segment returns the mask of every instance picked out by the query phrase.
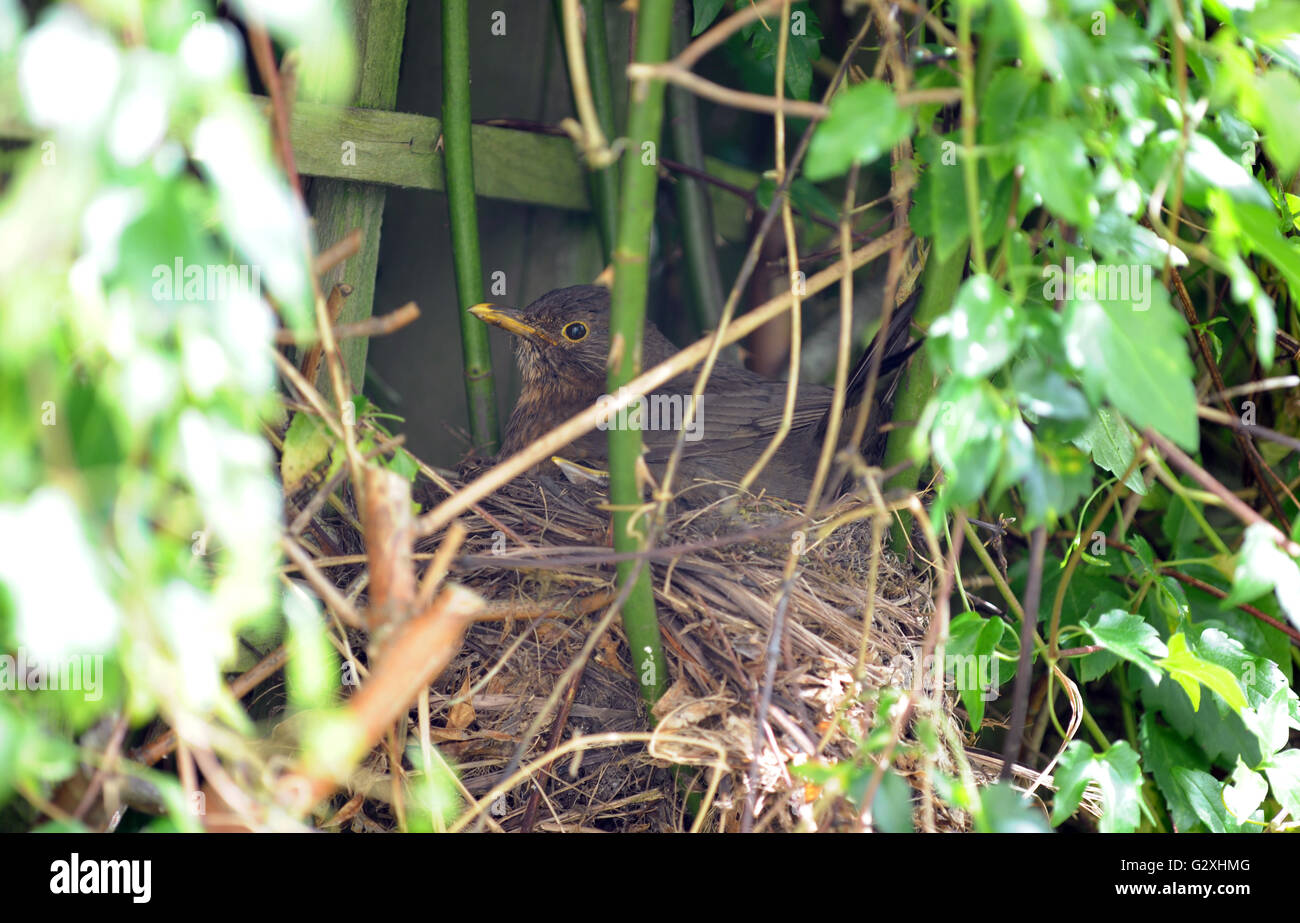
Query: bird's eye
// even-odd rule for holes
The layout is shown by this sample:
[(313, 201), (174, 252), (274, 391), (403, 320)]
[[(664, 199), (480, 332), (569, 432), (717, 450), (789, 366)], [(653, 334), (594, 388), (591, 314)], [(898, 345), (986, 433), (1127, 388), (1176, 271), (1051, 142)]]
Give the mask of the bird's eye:
[(565, 338), (572, 342), (578, 342), (584, 339), (588, 334), (588, 328), (584, 323), (578, 322), (572, 322), (565, 326), (562, 331)]

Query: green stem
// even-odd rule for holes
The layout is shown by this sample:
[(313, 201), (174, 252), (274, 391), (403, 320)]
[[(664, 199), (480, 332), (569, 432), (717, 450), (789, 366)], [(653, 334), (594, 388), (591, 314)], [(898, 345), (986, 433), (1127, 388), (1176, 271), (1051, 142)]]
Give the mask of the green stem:
[[(933, 250), (923, 274), (923, 292), (913, 321), (924, 330), (950, 307), (960, 286), (967, 255), (960, 249), (943, 262)], [(919, 420), (936, 387), (928, 359), (928, 344), (923, 344), (903, 372), (893, 413), (894, 420), (914, 422)], [(891, 430), (888, 434), (883, 466), (889, 468), (906, 461), (910, 454), (909, 444), (914, 431), (911, 425)], [(911, 515), (904, 511), (900, 515), (904, 528), (895, 531), (890, 542), (898, 553), (905, 553), (910, 532)], [(896, 488), (915, 489), (918, 472), (913, 468), (901, 472), (886, 482), (886, 489)]]
[[(690, 287), (696, 323), (701, 332), (717, 328), (725, 295), (718, 264), (713, 222), (708, 193), (700, 180), (681, 175), (673, 186), (679, 220), (687, 279)], [(691, 91), (673, 85), (668, 89), (669, 125), (673, 155), (675, 159), (701, 172), (705, 171), (696, 100)], [(680, 51), (689, 41), (689, 24), (685, 15), (674, 19), (674, 52)]]
[[(612, 143), (616, 135), (612, 78), (609, 64), (605, 18), (605, 0), (583, 0), (586, 24), (584, 43), (593, 103), (604, 134)], [(618, 217), (618, 170), (615, 164), (600, 170), (592, 172), (589, 177), (593, 208), (596, 215), (604, 259), (607, 264), (612, 261), (616, 240)]]
[[(604, 0), (581, 0), (584, 24), (583, 35), (584, 58), (587, 70), (585, 87), (605, 139), (610, 142), (616, 137), (612, 79), (609, 62), (605, 21)], [(596, 222), (604, 262), (607, 266), (612, 260), (617, 231), (618, 173), (616, 163), (602, 169), (585, 171), (589, 197)], [(577, 111), (578, 105), (579, 82), (569, 65), (569, 58), (565, 50), (564, 0), (553, 0), (553, 9), (561, 50)]]
[(487, 327), (467, 314), (467, 309), (484, 300), (478, 233), (471, 138), (471, 111), (469, 77), (469, 51), (468, 0), (445, 0), (442, 4), (442, 24), (443, 130), (447, 192), (470, 430), (475, 450), (491, 454), (497, 450), (499, 437), (491, 359)]
[[(662, 121), (664, 89), (662, 80), (629, 86), (628, 131), (629, 147), (624, 162), (611, 313), (611, 364), (606, 381), (612, 394), (638, 374), (641, 368), (642, 337), (648, 284), (648, 258), (658, 176), (657, 155)], [(665, 685), (666, 673), (648, 568), (635, 577), (633, 560), (618, 563), (619, 583), (636, 578), (623, 613), (624, 626), (643, 696), (649, 703), (658, 699)], [(636, 428), (609, 428), (610, 487), (615, 547), (618, 552), (639, 550), (644, 544), (646, 517), (635, 515), (643, 503), (636, 470), (642, 447), (641, 433)], [(641, 0), (637, 20), (636, 61), (651, 64), (667, 60), (673, 0)]]

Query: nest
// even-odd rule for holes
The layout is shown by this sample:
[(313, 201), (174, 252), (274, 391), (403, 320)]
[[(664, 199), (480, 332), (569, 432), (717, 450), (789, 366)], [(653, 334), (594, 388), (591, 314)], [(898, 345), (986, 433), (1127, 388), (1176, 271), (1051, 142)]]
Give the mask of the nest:
[[(818, 521), (850, 520), (829, 532), (803, 520), (799, 507), (773, 498), (734, 498), (702, 508), (674, 504), (650, 565), (670, 677), (650, 732), (635, 676), (649, 664), (632, 653), (610, 607), (616, 598), (606, 498), (591, 486), (543, 476), (515, 479), (460, 520), (468, 533), (451, 577), (488, 599), (489, 606), (431, 689), (433, 741), (458, 770), (465, 793), (490, 805), (479, 823), (502, 829), (634, 831), (737, 830), (751, 790), (756, 830), (860, 828), (860, 809), (790, 767), (853, 765), (864, 780), (882, 759), (865, 745), (898, 711), (882, 712), (881, 690), (912, 690), (932, 604), (929, 585), (885, 549), (872, 555), (873, 516), (844, 517), (863, 502), (846, 497)], [(913, 698), (939, 704), (924, 714), (940, 740), (938, 754), (918, 746), (914, 718), (894, 731), (900, 739), (887, 752), (891, 767), (911, 785), (916, 829), (967, 830), (970, 819), (934, 798), (929, 774), (958, 775), (959, 713), (946, 689)], [(476, 470), (464, 469), (419, 482), (416, 493), (427, 508), (472, 479)], [(780, 610), (785, 622), (769, 701), (762, 695), (773, 623)], [(327, 516), (321, 525), (356, 551), (362, 543), (341, 517)], [(333, 578), (354, 597), (365, 584), (364, 568), (337, 569)], [(998, 765), (962, 752), (977, 781), (992, 781)], [(366, 814), (380, 829), (396, 822), (382, 802)], [(433, 552), (446, 537), (441, 532), (421, 540), (416, 551)], [(787, 588), (783, 573), (793, 542), (799, 561)], [(370, 768), (384, 774), (388, 757), (376, 749)], [(757, 714), (767, 704), (756, 751)], [(511, 776), (521, 765), (528, 774), (512, 785)]]

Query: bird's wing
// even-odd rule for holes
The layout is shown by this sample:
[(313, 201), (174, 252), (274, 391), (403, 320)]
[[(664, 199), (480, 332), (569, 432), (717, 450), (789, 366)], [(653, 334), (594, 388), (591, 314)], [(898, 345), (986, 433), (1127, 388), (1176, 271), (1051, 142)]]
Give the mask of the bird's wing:
[[(683, 451), (686, 457), (717, 455), (753, 446), (755, 457), (761, 449), (761, 443), (777, 431), (782, 418), (786, 393), (786, 382), (751, 379), (739, 390), (708, 391), (702, 396), (695, 419), (688, 430)], [(791, 431), (798, 431), (816, 424), (824, 415), (831, 402), (831, 390), (814, 385), (805, 385), (798, 388), (796, 406), (791, 421)], [(680, 418), (660, 414), (655, 426), (643, 425), (643, 439), (647, 448), (647, 462), (667, 461), (680, 429)]]

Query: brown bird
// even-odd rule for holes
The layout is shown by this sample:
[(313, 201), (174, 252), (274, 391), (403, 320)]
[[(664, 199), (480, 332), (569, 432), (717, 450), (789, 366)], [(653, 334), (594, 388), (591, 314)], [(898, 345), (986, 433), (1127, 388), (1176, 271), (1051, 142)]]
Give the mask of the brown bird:
[[(521, 392), (509, 420), (501, 455), (507, 458), (565, 420), (600, 400), (605, 391), (609, 338), (610, 294), (603, 286), (579, 285), (550, 291), (521, 311), (492, 304), (479, 304), (469, 309), (476, 317), (515, 335), (515, 356), (522, 378)], [(762, 452), (781, 423), (787, 384), (720, 361), (715, 365), (686, 434), (678, 484), (688, 488), (694, 480), (739, 482)], [(802, 503), (810, 490), (828, 420), (833, 390), (816, 384), (799, 385), (790, 433), (753, 485), (753, 489)], [(694, 388), (694, 369), (667, 382), (644, 400), (640, 417), (626, 416), (622, 423), (640, 428), (646, 448), (645, 460), (656, 477), (660, 477), (682, 426), (682, 413)], [(869, 464), (878, 464), (884, 445), (876, 430), (892, 403), (897, 376), (889, 380), (885, 373), (898, 369), (919, 343), (905, 349), (911, 314), (918, 296), (896, 309), (885, 339), (886, 354), (863, 450)], [(606, 462), (607, 434), (597, 429), (578, 439), (559, 454), (571, 460), (593, 465)], [(881, 339), (879, 333), (850, 376), (842, 433), (851, 430), (872, 355)], [(643, 338), (643, 367), (647, 369), (672, 356), (678, 350), (648, 321)]]

